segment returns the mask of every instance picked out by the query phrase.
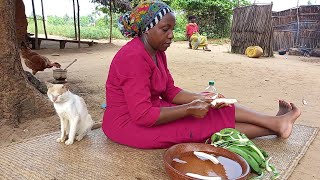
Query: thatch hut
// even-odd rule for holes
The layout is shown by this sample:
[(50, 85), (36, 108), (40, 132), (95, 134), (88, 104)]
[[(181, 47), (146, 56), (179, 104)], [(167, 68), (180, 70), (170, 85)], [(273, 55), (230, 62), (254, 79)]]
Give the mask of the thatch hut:
[(244, 54), (247, 47), (252, 46), (260, 46), (263, 50), (263, 56), (269, 56), (267, 57), (273, 56), (273, 44), (272, 15), (272, 3), (267, 5), (254, 5), (243, 7), (239, 7), (234, 9), (231, 33), (231, 49), (232, 53)]
[(274, 32), (274, 50), (285, 49), (296, 47), (311, 48), (309, 49), (316, 48), (320, 48), (320, 5), (310, 5), (306, 6), (302, 6), (278, 12), (272, 12), (272, 21)]

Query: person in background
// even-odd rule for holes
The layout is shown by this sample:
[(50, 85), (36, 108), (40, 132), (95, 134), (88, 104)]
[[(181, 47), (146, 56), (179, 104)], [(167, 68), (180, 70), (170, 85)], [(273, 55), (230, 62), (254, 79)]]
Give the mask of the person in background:
[(199, 30), (199, 28), (197, 24), (196, 23), (196, 16), (191, 15), (191, 16), (188, 17), (189, 22), (186, 26), (186, 35), (189, 42), (189, 48), (195, 50), (199, 48), (203, 48), (206, 51), (212, 51), (208, 48), (208, 44), (207, 37), (205, 36), (200, 35)]
[[(106, 84), (106, 99), (108, 104), (104, 114), (102, 128), (106, 136), (113, 141), (128, 146), (145, 149), (166, 148), (178, 143), (195, 142), (202, 143), (214, 133), (226, 128), (235, 128), (244, 133), (250, 138), (268, 135), (277, 135), (282, 138), (289, 138), (295, 121), (300, 115), (300, 111), (294, 104), (279, 100), (279, 110), (276, 116), (265, 115), (239, 105), (234, 105), (219, 103), (214, 106), (211, 105), (213, 93), (192, 93), (177, 87), (169, 70), (165, 52), (174, 39), (173, 32), (176, 23), (175, 16), (169, 6), (159, 1), (143, 1), (134, 10), (120, 17), (119, 22), (120, 31), (126, 36), (134, 38), (117, 52), (111, 63)], [(224, 97), (220, 93), (218, 97)]]

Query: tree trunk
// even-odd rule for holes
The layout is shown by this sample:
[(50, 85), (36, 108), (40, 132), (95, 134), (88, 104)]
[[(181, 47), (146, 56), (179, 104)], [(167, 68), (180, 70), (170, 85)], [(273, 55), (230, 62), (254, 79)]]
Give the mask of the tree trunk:
[(17, 126), (21, 120), (29, 119), (39, 117), (46, 117), (54, 114), (54, 109), (49, 100), (31, 85), (22, 67), (17, 44), (18, 40), (17, 39), (16, 32), (15, 15), (16, 1), (8, 0), (0, 0), (0, 18), (2, 21), (0, 24), (0, 45), (0, 102), (1, 100), (0, 109), (0, 120), (1, 124), (5, 122)]
[(20, 47), (22, 42), (26, 42), (27, 40), (27, 28), (28, 24), (25, 13), (25, 8), (24, 4), (22, 0), (16, 0), (16, 9), (15, 14), (16, 20), (15, 18), (16, 28), (16, 33), (19, 47)]

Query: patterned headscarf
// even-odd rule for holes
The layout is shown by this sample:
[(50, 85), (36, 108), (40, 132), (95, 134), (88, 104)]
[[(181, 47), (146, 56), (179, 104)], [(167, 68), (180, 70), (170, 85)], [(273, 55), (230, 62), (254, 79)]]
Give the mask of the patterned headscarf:
[(124, 15), (119, 18), (118, 25), (121, 32), (124, 36), (129, 37), (134, 37), (142, 35), (143, 33), (152, 28), (162, 19), (165, 14), (172, 12), (172, 11), (168, 5), (164, 3), (159, 1), (150, 0), (140, 3), (131, 13), (131, 11), (124, 14)]

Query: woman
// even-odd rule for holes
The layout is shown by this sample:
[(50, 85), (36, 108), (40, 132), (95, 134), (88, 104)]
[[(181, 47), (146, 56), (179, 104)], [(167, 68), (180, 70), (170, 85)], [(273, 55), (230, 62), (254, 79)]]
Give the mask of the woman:
[(191, 93), (176, 87), (167, 66), (165, 51), (170, 45), (173, 39), (173, 31), (175, 24), (175, 17), (171, 10), (165, 3), (149, 1), (140, 4), (130, 13), (124, 15), (119, 19), (121, 30), (125, 36), (134, 38), (120, 49), (115, 56), (110, 66), (106, 87), (106, 96), (108, 104), (104, 116), (102, 128), (107, 137), (116, 142), (133, 147), (146, 149), (155, 148), (167, 148), (174, 144), (188, 142), (203, 142), (214, 133), (224, 128), (235, 128), (246, 134), (250, 138), (275, 134), (283, 138), (289, 137), (294, 123), (301, 113), (294, 104), (289, 104), (284, 101), (279, 101), (279, 111), (277, 116), (269, 116), (257, 113), (238, 105), (218, 104), (214, 107), (210, 105), (212, 94), (203, 94)]
[(196, 17), (194, 16), (189, 16), (189, 22), (186, 27), (186, 35), (188, 39), (189, 43), (189, 48), (191, 48), (195, 50), (199, 48), (199, 47), (203, 47), (205, 51), (212, 51), (208, 48), (208, 44), (207, 37), (205, 36), (203, 36), (199, 34), (199, 28), (197, 24), (196, 23)]

